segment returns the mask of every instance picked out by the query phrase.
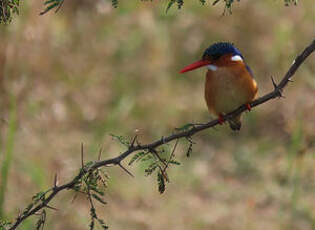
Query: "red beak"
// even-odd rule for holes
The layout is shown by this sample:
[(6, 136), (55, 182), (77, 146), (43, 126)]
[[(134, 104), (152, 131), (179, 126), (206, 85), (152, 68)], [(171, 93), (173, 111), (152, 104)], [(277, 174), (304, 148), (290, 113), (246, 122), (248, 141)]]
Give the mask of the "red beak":
[(198, 61), (193, 63), (183, 68), (180, 72), (180, 73), (184, 73), (190, 71), (201, 67), (204, 66), (211, 64), (211, 62), (207, 60), (200, 60)]

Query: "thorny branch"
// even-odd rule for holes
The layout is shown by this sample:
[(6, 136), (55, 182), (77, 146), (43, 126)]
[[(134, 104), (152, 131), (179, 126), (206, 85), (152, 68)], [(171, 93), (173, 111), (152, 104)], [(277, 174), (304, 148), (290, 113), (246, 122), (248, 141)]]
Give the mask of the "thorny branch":
[[(60, 191), (72, 189), (81, 178), (103, 166), (113, 165), (117, 165), (123, 168), (121, 164), (122, 161), (131, 154), (142, 150), (156, 154), (155, 150), (158, 147), (170, 142), (183, 138), (190, 140), (193, 135), (203, 130), (211, 128), (220, 124), (218, 119), (209, 121), (208, 123), (193, 126), (186, 130), (164, 137), (149, 144), (141, 144), (137, 142), (135, 137), (127, 150), (118, 156), (107, 160), (99, 160), (91, 164), (85, 164), (82, 168), (77, 176), (76, 176), (69, 182), (59, 186), (57, 184), (57, 177), (55, 180), (53, 187), (49, 190), (50, 194), (38, 204), (23, 214), (19, 214), (14, 223), (10, 226), (9, 230), (14, 230), (26, 219), (41, 210), (48, 207), (49, 203)], [(311, 44), (298, 56), (296, 58), (287, 72), (278, 85), (273, 81), (274, 90), (249, 104), (252, 108), (264, 103), (272, 99), (282, 97), (282, 92), (285, 86), (290, 82), (292, 77), (300, 66), (315, 49), (315, 40), (313, 40)], [(235, 110), (224, 116), (224, 120), (230, 120), (248, 109), (245, 104)], [(167, 164), (162, 158), (161, 160), (157, 153), (157, 157), (165, 164), (167, 168)]]

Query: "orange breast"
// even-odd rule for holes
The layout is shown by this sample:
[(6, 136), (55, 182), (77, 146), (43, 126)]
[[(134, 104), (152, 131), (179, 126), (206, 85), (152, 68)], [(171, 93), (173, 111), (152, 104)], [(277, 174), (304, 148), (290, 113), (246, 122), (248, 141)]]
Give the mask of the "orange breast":
[(226, 66), (218, 66), (217, 71), (209, 70), (207, 74), (205, 86), (205, 98), (210, 112), (216, 115), (223, 114), (230, 112), (239, 107), (240, 105), (251, 102), (255, 97), (257, 93), (257, 85), (255, 81), (247, 69), (245, 63), (241, 62), (236, 62)]

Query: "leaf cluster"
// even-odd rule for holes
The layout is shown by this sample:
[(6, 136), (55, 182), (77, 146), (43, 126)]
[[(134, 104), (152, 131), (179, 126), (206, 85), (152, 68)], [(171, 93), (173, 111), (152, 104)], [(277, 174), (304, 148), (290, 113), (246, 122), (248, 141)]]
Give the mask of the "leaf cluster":
[(0, 3), (0, 24), (7, 24), (11, 22), (12, 20), (13, 15), (16, 14), (18, 15), (19, 13), (19, 8), (20, 0), (1, 0)]
[(9, 228), (11, 224), (11, 222), (5, 220), (1, 220), (0, 218), (0, 230), (5, 230)]
[(97, 222), (104, 230), (108, 228), (103, 219), (99, 218), (96, 212), (95, 206), (94, 205), (94, 201), (96, 201), (103, 205), (108, 204), (104, 199), (105, 191), (109, 177), (103, 168), (97, 169), (88, 169), (94, 162), (87, 162), (84, 167), (82, 167), (80, 173), (84, 173), (82, 177), (78, 178), (72, 188), (76, 192), (74, 200), (79, 193), (84, 194), (87, 198), (90, 203), (90, 216), (91, 220), (89, 226), (91, 230), (95, 228), (95, 222)]
[(166, 150), (166, 148), (152, 149), (147, 150), (149, 151), (141, 151), (137, 153), (133, 156), (129, 162), (129, 165), (131, 165), (138, 162), (144, 165), (145, 167), (144, 171), (145, 175), (145, 176), (149, 176), (155, 173), (156, 173), (157, 178), (158, 190), (161, 194), (164, 193), (165, 189), (165, 182), (169, 182), (169, 179), (167, 171), (170, 165), (180, 165), (180, 161), (179, 163), (175, 158), (175, 152), (177, 145), (177, 141), (172, 151), (171, 152)]
[[(73, 187), (72, 189), (78, 193), (82, 193), (87, 195), (91, 195), (91, 199), (92, 198), (96, 200), (102, 204), (105, 205), (106, 203), (103, 198), (106, 190), (109, 177), (105, 170), (101, 168), (102, 169), (96, 169), (85, 174), (79, 179)], [(91, 162), (89, 162), (85, 165), (87, 165)], [(80, 169), (83, 170), (85, 169)]]
[[(12, 16), (15, 14), (19, 15), (19, 6), (20, 0), (1, 0), (0, 3), (0, 24), (7, 24), (11, 22), (12, 20)], [(62, 6), (64, 2), (64, 0), (45, 0), (44, 3), (45, 8), (44, 9), (40, 14), (41, 15), (45, 14), (50, 11), (54, 10), (56, 14)], [(235, 0), (218, 0), (213, 0), (212, 4), (213, 6), (220, 2), (224, 2), (224, 10), (223, 15), (227, 12), (232, 13), (232, 6), (235, 1)], [(184, 0), (169, 0), (166, 8), (166, 12), (168, 12), (172, 6), (176, 5), (178, 9), (182, 8), (184, 4)], [(292, 4), (296, 5), (298, 2), (298, 0), (283, 0), (285, 5), (288, 6)], [(111, 0), (112, 6), (115, 8), (117, 8), (119, 4), (119, 0)], [(207, 0), (197, 0), (203, 5), (205, 5), (206, 1)], [(241, 0), (236, 0), (237, 1), (239, 2)], [(146, 0), (141, 0), (144, 1), (148, 1)]]

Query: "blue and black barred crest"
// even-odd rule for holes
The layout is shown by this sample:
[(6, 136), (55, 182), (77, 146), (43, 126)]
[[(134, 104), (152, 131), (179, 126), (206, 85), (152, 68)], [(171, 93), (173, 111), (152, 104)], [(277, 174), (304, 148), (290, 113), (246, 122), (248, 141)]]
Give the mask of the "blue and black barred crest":
[(233, 44), (226, 42), (217, 42), (219, 43), (215, 43), (205, 50), (204, 55), (203, 53), (202, 59), (206, 59), (207, 55), (208, 56), (212, 59), (215, 60), (226, 54), (239, 55), (243, 58), (242, 54), (241, 53), (238, 49), (233, 46)]

